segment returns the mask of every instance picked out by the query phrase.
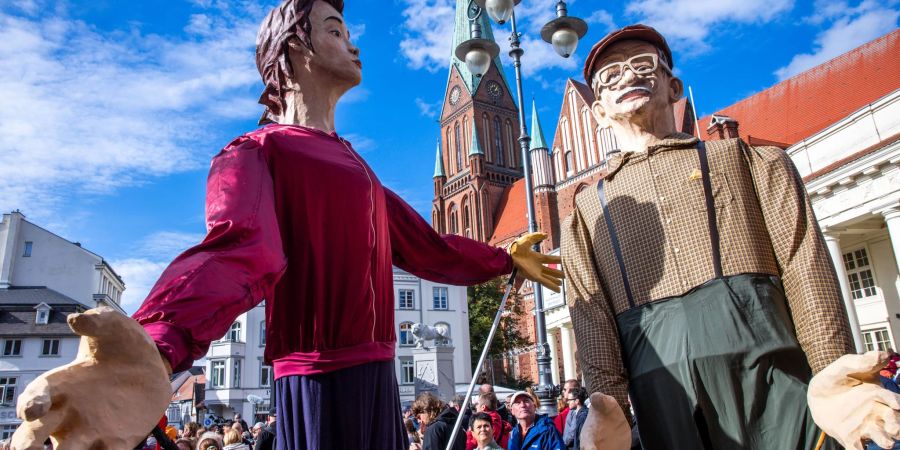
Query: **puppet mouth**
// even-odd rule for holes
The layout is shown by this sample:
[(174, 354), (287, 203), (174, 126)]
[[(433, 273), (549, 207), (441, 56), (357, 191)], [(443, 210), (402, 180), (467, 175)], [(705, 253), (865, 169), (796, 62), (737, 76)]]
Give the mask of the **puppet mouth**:
[(358, 68), (362, 69), (362, 64), (360, 60), (357, 60), (353, 62)]
[(630, 99), (645, 96), (649, 97), (653, 93), (649, 88), (641, 86), (635, 86), (627, 89), (620, 95), (616, 101), (617, 104)]

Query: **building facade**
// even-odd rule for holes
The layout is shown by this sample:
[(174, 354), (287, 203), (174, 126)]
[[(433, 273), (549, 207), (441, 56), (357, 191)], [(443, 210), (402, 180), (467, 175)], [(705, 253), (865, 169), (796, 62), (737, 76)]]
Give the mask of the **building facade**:
[[(265, 347), (265, 303), (261, 303), (237, 318), (223, 338), (212, 343), (205, 359), (206, 387), (204, 404), (210, 414), (229, 419), (239, 411), (247, 422), (264, 421), (266, 413), (272, 406), (274, 374), (263, 358)], [(402, 402), (411, 402), (414, 398), (415, 375), (412, 362), (414, 342), (410, 327), (414, 323), (423, 323), (449, 330), (450, 343), (454, 348), (454, 373), (457, 383), (468, 383), (471, 379), (471, 368), (466, 288), (429, 282), (394, 267), (395, 320), (397, 339), (395, 367)]]
[(21, 421), (16, 417), (15, 407), (18, 396), (26, 386), (43, 372), (72, 361), (76, 355), (80, 338), (71, 331), (66, 320), (68, 314), (81, 312), (99, 306), (108, 306), (122, 313), (119, 301), (126, 285), (103, 258), (73, 243), (30, 222), (19, 211), (3, 215), (0, 225), (0, 441), (10, 436)]

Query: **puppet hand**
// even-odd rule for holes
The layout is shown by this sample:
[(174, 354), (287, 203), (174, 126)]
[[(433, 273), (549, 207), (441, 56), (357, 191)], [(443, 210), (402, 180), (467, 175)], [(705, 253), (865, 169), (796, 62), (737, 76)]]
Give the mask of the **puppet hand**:
[(900, 396), (882, 387), (878, 380), (878, 372), (886, 363), (889, 354), (881, 352), (871, 351), (861, 355), (844, 355), (814, 376), (809, 385), (808, 394), (808, 404), (814, 420), (821, 429), (836, 439), (846, 448), (862, 450), (864, 440), (871, 440), (883, 448), (892, 448), (896, 439), (900, 438)]
[(136, 321), (109, 308), (97, 308), (81, 314), (68, 315), (68, 323), (71, 329), (82, 337), (76, 358), (70, 363), (44, 373), (29, 384), (18, 398), (16, 412), (23, 421), (12, 437), (11, 446), (13, 450), (42, 450), (46, 439), (51, 438), (56, 449), (130, 449), (147, 436), (163, 414), (171, 396), (171, 388), (164, 363), (153, 341)]
[(561, 258), (557, 256), (545, 255), (532, 250), (532, 246), (544, 240), (547, 236), (542, 233), (529, 233), (516, 240), (509, 248), (509, 252), (515, 266), (525, 278), (538, 283), (556, 292), (560, 292), (560, 287), (563, 276), (562, 271), (544, 266), (544, 264), (561, 264)]
[(589, 412), (582, 429), (580, 436), (580, 448), (584, 450), (629, 450), (631, 446), (631, 429), (621, 407), (613, 397), (600, 393), (592, 393)]

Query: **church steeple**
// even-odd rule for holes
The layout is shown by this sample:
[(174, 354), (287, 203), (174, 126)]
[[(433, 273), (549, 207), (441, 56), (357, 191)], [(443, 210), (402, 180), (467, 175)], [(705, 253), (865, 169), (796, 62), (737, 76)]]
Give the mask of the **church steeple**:
[(532, 133), (530, 145), (530, 150), (539, 149), (548, 149), (543, 133), (541, 125), (539, 120), (535, 101), (533, 99), (532, 112), (532, 123), (531, 127)]
[(446, 176), (444, 169), (441, 147), (440, 139), (438, 139), (437, 142), (436, 158), (433, 178), (445, 178)]
[(550, 154), (543, 133), (537, 111), (536, 104), (533, 99), (532, 112), (532, 120), (530, 154), (534, 175), (533, 179), (536, 192), (549, 191), (553, 189), (554, 184)]
[[(475, 17), (480, 26), (483, 39), (494, 40), (494, 36), (488, 14), (473, 0), (456, 0), (456, 8), (455, 27), (451, 51), (451, 66), (455, 66), (458, 70), (470, 95), (474, 95), (484, 77), (478, 77), (471, 73), (464, 62), (455, 56), (455, 49), (463, 42), (472, 38), (471, 19)], [(494, 60), (494, 64), (506, 82), (501, 60), (498, 55)]]

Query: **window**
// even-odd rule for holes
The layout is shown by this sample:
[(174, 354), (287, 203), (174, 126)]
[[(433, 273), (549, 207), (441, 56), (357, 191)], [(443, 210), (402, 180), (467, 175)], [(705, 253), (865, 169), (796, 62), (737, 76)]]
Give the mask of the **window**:
[(12, 405), (15, 399), (16, 395), (16, 387), (17, 377), (0, 377), (0, 404)]
[(259, 345), (260, 347), (264, 347), (266, 343), (266, 326), (265, 321), (261, 321), (263, 322), (260, 322), (259, 331)]
[(43, 325), (48, 324), (49, 316), (49, 310), (44, 308), (37, 310), (36, 320), (36, 324)]
[(458, 215), (458, 209), (456, 204), (451, 204), (450, 208), (449, 223), (449, 230), (451, 234), (459, 234)]
[(27, 240), (24, 244), (24, 248), (23, 257), (31, 257), (32, 255), (33, 246), (33, 242)]
[(399, 289), (399, 309), (414, 309), (414, 290), (410, 289)]
[(866, 351), (878, 350), (883, 351), (888, 351), (891, 347), (889, 335), (886, 328), (869, 330), (862, 332)]
[(494, 119), (494, 128), (493, 132), (494, 142), (494, 149), (497, 155), (497, 165), (503, 166), (505, 162), (503, 143), (501, 128), (501, 121), (498, 115)]
[(211, 386), (214, 388), (220, 388), (224, 387), (225, 371), (225, 360), (220, 360), (216, 361), (211, 361)]
[(400, 384), (414, 384), (415, 378), (414, 363), (412, 359), (400, 359)]
[(60, 339), (43, 339), (42, 351), (41, 356), (59, 356), (59, 349)]
[(18, 425), (0, 425), (0, 440), (6, 440), (11, 438), (16, 429), (17, 429)]
[(271, 381), (272, 373), (271, 366), (266, 365), (261, 363), (260, 368), (259, 377), (260, 383), (259, 381), (260, 387), (267, 388), (271, 386)]
[(460, 126), (458, 122), (455, 125), (455, 140), (456, 162), (456, 172), (461, 171), (463, 167), (462, 164), (462, 152), (461, 137)]
[(412, 326), (412, 322), (402, 322), (399, 327), (400, 332), (399, 341), (399, 345), (404, 346), (409, 346), (414, 345), (415, 341), (414, 337), (411, 330)]
[(231, 388), (239, 388), (241, 384), (241, 360), (235, 359), (233, 362), (233, 372), (232, 383)]
[(234, 322), (231, 326), (227, 335), (226, 340), (230, 342), (241, 342), (241, 322)]
[[(483, 133), (484, 135), (481, 141), (485, 146), (488, 146), (490, 142), (490, 122), (487, 113), (483, 113)], [(493, 152), (487, 149), (486, 157), (489, 162), (493, 162)]]
[(574, 170), (574, 160), (573, 153), (574, 152), (570, 151), (565, 152), (566, 167), (566, 171), (567, 175), (571, 176), (573, 174)]
[(438, 310), (448, 310), (448, 287), (433, 287), (433, 309)]
[(854, 300), (876, 295), (875, 282), (865, 247), (843, 255), (845, 267), (847, 271), (850, 284), (851, 295)]
[(22, 341), (19, 339), (8, 339), (4, 341), (3, 355), (4, 357), (15, 356), (21, 356), (21, 347)]
[(517, 167), (516, 161), (516, 156), (517, 152), (516, 148), (516, 141), (513, 136), (513, 129), (511, 121), (507, 119), (506, 124), (506, 129), (507, 141), (509, 144), (510, 158), (509, 156), (510, 167)]

